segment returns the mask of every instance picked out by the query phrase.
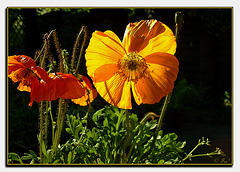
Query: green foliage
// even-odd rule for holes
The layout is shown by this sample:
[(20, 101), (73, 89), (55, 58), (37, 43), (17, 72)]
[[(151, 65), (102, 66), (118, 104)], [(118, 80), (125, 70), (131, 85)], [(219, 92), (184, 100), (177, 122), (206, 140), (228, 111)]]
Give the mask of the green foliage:
[[(156, 120), (143, 122), (140, 122), (136, 114), (130, 114), (130, 135), (128, 141), (126, 152), (123, 154), (123, 144), (126, 133), (126, 112), (113, 106), (109, 106), (99, 110), (92, 115), (92, 120), (95, 126), (91, 129), (87, 128), (88, 119), (79, 117), (79, 115), (74, 116), (72, 115), (67, 115), (67, 120), (66, 122), (67, 126), (65, 129), (71, 136), (69, 140), (64, 144), (58, 146), (57, 155), (53, 157), (51, 149), (47, 149), (45, 144), (42, 144), (42, 151), (44, 155), (43, 163), (63, 163), (70, 164), (74, 163), (87, 164), (115, 164), (124, 163), (121, 158), (125, 159), (125, 163), (138, 164), (148, 164), (152, 163), (156, 164), (171, 163), (178, 163), (182, 159), (180, 154), (184, 152), (182, 148), (185, 146), (185, 142), (178, 142), (176, 133), (172, 133), (164, 135), (162, 131), (159, 132), (154, 146), (151, 152), (149, 151), (152, 145), (153, 137), (157, 122)], [(31, 163), (35, 163), (39, 162), (39, 159), (33, 151), (30, 151), (30, 154), (26, 154), (19, 160), (19, 157), (15, 156), (10, 160), (14, 161), (27, 160), (31, 160)]]
[[(139, 121), (138, 116), (132, 113), (129, 113), (130, 127), (130, 134), (128, 138), (126, 149), (123, 148), (126, 136), (126, 111), (112, 106), (108, 106), (97, 111), (90, 117), (86, 116), (82, 118), (78, 115), (67, 115), (66, 123), (68, 127), (64, 128), (69, 135), (69, 139), (63, 144), (59, 144), (55, 155), (51, 148), (49, 150), (43, 141), (42, 145), (43, 164), (181, 164), (186, 160), (194, 157), (216, 155), (223, 155), (224, 153), (218, 148), (214, 151), (210, 153), (193, 155), (191, 154), (201, 145), (209, 145), (209, 140), (205, 141), (204, 139), (199, 141), (198, 145), (188, 154), (184, 153), (185, 142), (178, 141), (178, 136), (174, 133), (164, 134), (161, 129), (157, 134), (156, 141), (153, 142), (157, 124), (157, 120), (146, 120), (150, 117), (149, 113), (143, 120)], [(8, 162), (11, 163), (28, 163), (32, 164), (39, 163), (40, 159), (34, 151), (30, 150), (29, 153), (25, 153), (22, 157), (15, 153), (9, 153)], [(90, 129), (87, 124), (91, 120), (95, 125)], [(181, 157), (185, 154), (185, 158)]]
[[(121, 163), (121, 159), (122, 147), (126, 132), (126, 122), (125, 111), (112, 106), (98, 110), (94, 115), (93, 113), (92, 119), (96, 126), (91, 129), (92, 130), (85, 128), (87, 120), (81, 120), (77, 114), (77, 116), (69, 115), (67, 117), (67, 122), (68, 128), (65, 129), (73, 137), (63, 149), (68, 152), (64, 157), (67, 159), (63, 160), (68, 163), (86, 163), (90, 164), (113, 163)], [(144, 123), (140, 123), (136, 114), (130, 114), (130, 121), (131, 125), (130, 128), (131, 133), (129, 139), (127, 150), (125, 154), (127, 159), (126, 163), (135, 163), (139, 164), (144, 163), (152, 163), (156, 164), (171, 163), (176, 163), (183, 158), (179, 154), (184, 152), (182, 148), (185, 146), (185, 142), (177, 142), (177, 135), (174, 133), (163, 135), (162, 131), (159, 132), (155, 145), (152, 151), (150, 153), (149, 151), (152, 144), (153, 136), (157, 123), (157, 121), (148, 121)]]

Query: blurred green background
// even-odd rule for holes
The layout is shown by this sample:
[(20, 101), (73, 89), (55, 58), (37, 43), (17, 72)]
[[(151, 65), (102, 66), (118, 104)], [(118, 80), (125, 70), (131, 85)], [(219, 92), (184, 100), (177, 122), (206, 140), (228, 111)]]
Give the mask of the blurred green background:
[[(187, 154), (195, 145), (201, 137), (209, 138), (213, 146), (200, 149), (198, 153), (215, 150), (215, 147), (219, 147), (224, 151), (226, 155), (225, 159), (219, 158), (201, 158), (193, 159), (192, 162), (211, 163), (223, 160), (227, 162), (232, 162), (232, 109), (231, 105), (232, 101), (232, 34), (232, 8), (8, 8), (6, 11), (8, 15), (7, 19), (8, 43), (8, 55), (18, 55), (23, 54), (34, 58), (35, 50), (40, 50), (43, 44), (43, 37), (45, 33), (49, 32), (53, 29), (56, 29), (61, 47), (66, 50), (71, 54), (76, 37), (82, 25), (87, 26), (89, 33), (89, 40), (92, 32), (96, 30), (102, 31), (111, 30), (117, 34), (122, 40), (126, 25), (130, 22), (134, 22), (147, 19), (156, 19), (166, 24), (174, 31), (175, 27), (174, 18), (175, 12), (179, 11), (184, 14), (184, 23), (180, 35), (180, 43), (178, 44), (176, 57), (178, 58), (180, 64), (178, 77), (175, 83), (175, 87), (173, 91), (173, 95), (164, 119), (163, 129), (164, 133), (174, 132), (179, 136), (179, 140), (188, 142), (185, 148)], [(27, 106), (30, 99), (30, 94), (26, 92), (21, 92), (17, 90), (18, 84), (13, 84), (9, 78), (8, 83), (8, 143), (9, 152), (16, 152), (21, 155), (31, 149), (37, 151), (38, 149), (37, 137), (38, 129), (38, 105), (35, 101), (32, 108)], [(133, 112), (138, 114), (140, 118), (146, 113), (150, 111), (160, 114), (163, 99), (162, 101), (153, 105), (133, 105)], [(97, 110), (108, 104), (99, 96), (92, 104), (93, 108)], [(81, 108), (71, 102), (69, 110), (71, 114), (83, 113), (86, 108)], [(85, 61), (83, 59), (81, 67), (81, 74), (86, 75)], [(53, 54), (56, 52), (52, 41)], [(63, 141), (65, 135), (63, 132)]]

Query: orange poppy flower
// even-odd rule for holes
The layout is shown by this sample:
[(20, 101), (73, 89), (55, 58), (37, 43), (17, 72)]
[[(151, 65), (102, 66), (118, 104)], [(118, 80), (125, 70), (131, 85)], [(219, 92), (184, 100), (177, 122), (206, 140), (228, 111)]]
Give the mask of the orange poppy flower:
[(156, 20), (144, 20), (134, 23), (130, 23), (126, 28), (122, 43), (116, 34), (109, 30), (104, 32), (96, 31), (92, 34), (89, 45), (86, 51), (86, 63), (89, 76), (93, 79), (94, 84), (99, 94), (109, 103), (120, 108), (127, 109), (132, 109), (131, 98), (131, 90), (135, 100), (138, 105), (142, 103), (147, 104), (153, 104), (160, 101), (160, 99), (172, 91), (178, 72), (179, 63), (177, 59), (174, 55), (176, 50), (176, 42), (174, 34), (168, 26)]
[(43, 96), (42, 92), (43, 88), (42, 84), (39, 83), (38, 77), (40, 77), (40, 76), (45, 79), (48, 78), (47, 72), (43, 69), (40, 67), (36, 66), (36, 64), (34, 60), (29, 57), (24, 55), (18, 55), (20, 56), (13, 55), (15, 56), (9, 56), (8, 59), (8, 76), (14, 83), (16, 82), (20, 82), (17, 90), (31, 92), (30, 96), (31, 98), (29, 105), (30, 106), (32, 106), (32, 103), (34, 99), (42, 99), (39, 97), (43, 97)]
[[(86, 87), (86, 83), (88, 83), (87, 88), (94, 90), (91, 85), (90, 81), (84, 77), (82, 83), (74, 76), (70, 74), (58, 73), (57, 74), (51, 73), (48, 75), (46, 71), (40, 67), (36, 66), (34, 60), (27, 56), (22, 55), (18, 56), (8, 56), (8, 76), (15, 82), (20, 82), (18, 89), (21, 91), (26, 91), (31, 92), (29, 106), (32, 106), (33, 101), (40, 102), (44, 100), (51, 101), (55, 100), (59, 98), (68, 99), (77, 99), (81, 98), (82, 101), (84, 101), (84, 98), (87, 93)], [(92, 97), (91, 102), (95, 97), (95, 91), (93, 96)], [(78, 104), (83, 105), (79, 102)]]

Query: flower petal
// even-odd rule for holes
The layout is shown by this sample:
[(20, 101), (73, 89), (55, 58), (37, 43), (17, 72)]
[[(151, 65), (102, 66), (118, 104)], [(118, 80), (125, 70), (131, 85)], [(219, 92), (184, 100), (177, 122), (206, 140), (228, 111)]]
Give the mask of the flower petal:
[(170, 54), (164, 53), (155, 53), (151, 55), (150, 55), (145, 58), (146, 62), (148, 65), (148, 70), (145, 77), (141, 78), (141, 79), (134, 83), (132, 83), (132, 90), (135, 100), (138, 105), (142, 103), (153, 104), (160, 101), (162, 97), (163, 97), (170, 93), (172, 90), (174, 86), (174, 81), (176, 80), (178, 72), (178, 67), (179, 63), (176, 57)]
[[(63, 89), (63, 95), (60, 96), (61, 98), (66, 99), (74, 99), (82, 97), (85, 93), (85, 89), (84, 89), (82, 84), (78, 80), (75, 76), (71, 75), (72, 74), (57, 73), (60, 77), (59, 76), (58, 83), (62, 82), (60, 83), (62, 84), (56, 85), (58, 91)], [(63, 87), (60, 86), (63, 85)]]
[(176, 51), (176, 46), (177, 46), (175, 37), (173, 33), (169, 27), (164, 24), (161, 24), (165, 27), (165, 31), (162, 33), (150, 39), (149, 38), (148, 44), (144, 48), (139, 51), (139, 54), (144, 57), (148, 55), (153, 53), (160, 52), (168, 53), (174, 55)]
[(121, 59), (125, 53), (125, 51), (120, 40), (119, 39), (113, 32), (109, 31), (104, 32), (96, 31), (92, 34), (88, 48), (87, 48), (85, 57), (86, 59), (86, 64), (88, 72), (88, 74), (91, 78), (95, 78), (95, 70), (101, 66), (107, 64), (117, 64), (120, 58)]
[(33, 72), (35, 74), (41, 79), (45, 81), (46, 81), (50, 78), (49, 77), (46, 70), (45, 71), (42, 67), (36, 66), (32, 67), (31, 68), (31, 69)]
[(152, 64), (157, 64), (158, 66), (153, 70), (161, 71), (165, 78), (173, 78), (171, 79), (175, 81), (178, 73), (179, 69), (178, 70), (179, 63), (178, 59), (174, 56), (170, 54), (166, 53), (153, 53), (153, 54), (146, 56), (145, 59), (146, 63), (149, 64), (153, 66)]
[(99, 94), (109, 103), (120, 108), (125, 109), (130, 109), (132, 108), (131, 103), (131, 94), (130, 87), (131, 85), (129, 81), (128, 83), (126, 78), (122, 78), (119, 74), (115, 74), (111, 79), (107, 80), (108, 81), (94, 83), (95, 86)]
[(165, 95), (162, 90), (157, 84), (154, 80), (151, 75), (146, 75), (146, 76), (140, 79), (136, 82), (132, 82), (132, 89), (133, 95), (137, 104), (140, 105), (141, 103), (148, 104), (153, 104), (160, 101), (161, 98)]
[(150, 39), (151, 39), (164, 32), (165, 30), (165, 29), (164, 25), (160, 22), (156, 20), (152, 19), (153, 20), (141, 20), (140, 22), (130, 23), (127, 26), (125, 31), (123, 40), (123, 44), (125, 48), (129, 52), (138, 52), (144, 48), (145, 47), (146, 47)]
[(94, 75), (93, 82), (100, 82), (108, 80), (116, 74), (116, 73), (119, 69), (118, 70), (118, 65), (116, 64), (107, 64), (103, 65), (99, 67), (95, 70)]
[(88, 100), (90, 104), (95, 98), (96, 98), (98, 93), (97, 93), (96, 89), (93, 88), (91, 83), (89, 79), (87, 77), (83, 76), (82, 75), (82, 79), (83, 81), (81, 82), (84, 88), (87, 89), (87, 90), (84, 95), (84, 96), (81, 97), (77, 99), (71, 99), (75, 104), (79, 104), (81, 106), (86, 106), (88, 104)]

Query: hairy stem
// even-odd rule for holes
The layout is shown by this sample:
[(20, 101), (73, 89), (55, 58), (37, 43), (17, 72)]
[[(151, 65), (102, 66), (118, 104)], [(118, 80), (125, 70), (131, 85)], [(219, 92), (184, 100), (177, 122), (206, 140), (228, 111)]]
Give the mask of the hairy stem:
[(87, 39), (88, 34), (86, 33), (88, 33), (87, 30), (86, 26), (83, 26), (84, 36), (80, 51), (80, 52), (77, 64), (74, 74), (76, 74), (78, 72), (81, 60), (81, 59), (83, 52)]
[(84, 26), (82, 26), (80, 31), (79, 32), (76, 40), (74, 46), (72, 56), (71, 66), (71, 70), (75, 69), (74, 68), (74, 64), (76, 56), (77, 48), (78, 47), (81, 35), (84, 33)]

